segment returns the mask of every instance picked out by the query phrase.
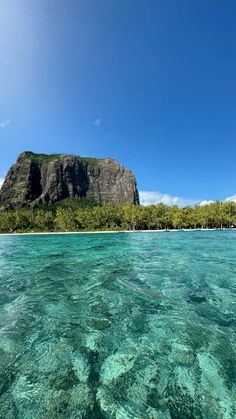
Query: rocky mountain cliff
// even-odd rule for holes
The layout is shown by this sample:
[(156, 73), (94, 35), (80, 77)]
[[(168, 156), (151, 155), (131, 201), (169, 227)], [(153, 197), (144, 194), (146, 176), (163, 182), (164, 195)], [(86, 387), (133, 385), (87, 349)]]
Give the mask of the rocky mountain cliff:
[(87, 198), (98, 203), (108, 203), (120, 204), (126, 202), (139, 203), (139, 197), (135, 178), (131, 171), (130, 171), (114, 160), (109, 158), (100, 159), (90, 158), (83, 158), (78, 156), (57, 154), (51, 155), (41, 154), (37, 154), (30, 152), (23, 152), (18, 158), (16, 162), (10, 169), (6, 177), (0, 192), (0, 207), (5, 208), (16, 208), (29, 207), (33, 208), (43, 205), (48, 205), (53, 204), (66, 198)]

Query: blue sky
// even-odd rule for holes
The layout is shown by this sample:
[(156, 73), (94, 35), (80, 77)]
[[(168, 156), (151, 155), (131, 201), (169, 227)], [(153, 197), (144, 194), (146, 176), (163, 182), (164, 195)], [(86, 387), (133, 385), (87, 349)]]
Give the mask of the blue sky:
[(2, 0), (0, 4), (0, 38), (1, 54), (0, 77), (0, 178), (4, 177), (10, 165), (23, 150), (50, 153), (74, 153), (82, 156), (113, 157), (132, 170), (136, 175), (139, 189), (145, 202), (166, 202), (191, 203), (203, 200), (225, 199), (236, 193), (235, 171), (236, 135), (236, 86), (235, 79), (236, 57), (236, 1), (148, 0)]

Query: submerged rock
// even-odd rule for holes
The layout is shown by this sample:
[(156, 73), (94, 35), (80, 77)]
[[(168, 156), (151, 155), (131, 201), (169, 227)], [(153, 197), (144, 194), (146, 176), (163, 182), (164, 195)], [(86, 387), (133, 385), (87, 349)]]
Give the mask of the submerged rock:
[(102, 366), (100, 379), (101, 381), (104, 385), (108, 385), (112, 382), (116, 380), (122, 375), (126, 373), (133, 367), (135, 359), (135, 356), (132, 354), (128, 354), (120, 352), (110, 356), (107, 358)]
[(109, 328), (111, 326), (111, 322), (107, 319), (105, 319), (95, 318), (91, 320), (91, 324), (94, 329), (97, 330), (103, 330)]
[(228, 390), (226, 386), (223, 378), (220, 373), (220, 366), (218, 360), (208, 353), (203, 352), (198, 354), (197, 359), (198, 357), (199, 366), (201, 370), (202, 401), (202, 405), (205, 412), (206, 418), (209, 411), (214, 412), (215, 416), (221, 418), (226, 419), (235, 417), (236, 413), (235, 405), (232, 404), (231, 394)]
[(88, 380), (89, 374), (89, 367), (88, 362), (85, 357), (81, 352), (77, 351), (76, 351), (72, 354), (71, 359), (72, 357), (72, 364), (78, 378), (80, 382), (85, 382)]

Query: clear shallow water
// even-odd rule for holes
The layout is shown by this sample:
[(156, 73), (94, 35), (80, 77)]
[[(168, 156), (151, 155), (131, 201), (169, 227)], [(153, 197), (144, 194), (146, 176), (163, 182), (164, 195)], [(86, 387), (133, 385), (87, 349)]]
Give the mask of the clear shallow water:
[(81, 418), (151, 419), (236, 418), (236, 231), (221, 232), (131, 233), (86, 235), (0, 236), (0, 417), (5, 419), (14, 418), (26, 419)]

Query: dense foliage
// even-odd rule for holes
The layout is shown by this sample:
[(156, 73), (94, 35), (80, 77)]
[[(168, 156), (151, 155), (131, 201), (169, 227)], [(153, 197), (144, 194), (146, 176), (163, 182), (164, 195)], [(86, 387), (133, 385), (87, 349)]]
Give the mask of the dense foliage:
[[(37, 164), (49, 163), (50, 162), (58, 159), (62, 157), (64, 155), (62, 154), (38, 154), (28, 151), (21, 153), (20, 159), (21, 157), (22, 159), (26, 157), (30, 159), (31, 159), (31, 161)], [(77, 156), (81, 161), (85, 162), (89, 166), (94, 167), (102, 160), (100, 159), (89, 157), (83, 157)], [(76, 156), (71, 156), (74, 157)]]
[(220, 202), (216, 202), (211, 205), (180, 208), (176, 206), (169, 206), (162, 204), (146, 206), (139, 206), (130, 204), (126, 204), (122, 206), (114, 206), (109, 204), (98, 206), (92, 206), (86, 205), (78, 208), (58, 206), (50, 209), (45, 209), (31, 210), (25, 209), (10, 211), (5, 211), (0, 213), (0, 233), (14, 232), (47, 231), (78, 231), (101, 230), (139, 230), (162, 229), (223, 228), (236, 227), (236, 203), (230, 202), (224, 203)]

